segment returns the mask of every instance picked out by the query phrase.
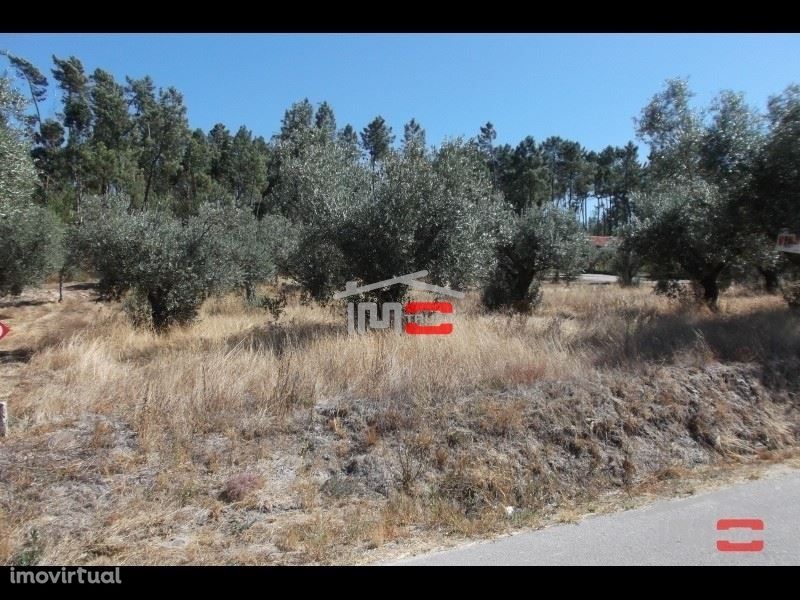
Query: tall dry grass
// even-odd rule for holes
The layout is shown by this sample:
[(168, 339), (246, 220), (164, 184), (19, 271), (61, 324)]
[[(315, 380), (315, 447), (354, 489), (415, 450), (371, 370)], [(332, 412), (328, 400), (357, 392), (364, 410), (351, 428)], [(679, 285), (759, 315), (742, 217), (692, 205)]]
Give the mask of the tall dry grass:
[[(543, 306), (532, 316), (484, 314), (473, 295), (456, 305), (451, 336), (399, 336), (385, 331), (352, 337), (346, 334), (344, 306), (303, 305), (293, 296), (277, 324), (266, 312), (246, 307), (235, 294), (206, 301), (195, 324), (162, 335), (132, 328), (119, 307), (68, 295), (64, 303), (1, 308), (15, 319), (13, 346), (30, 352), (17, 361), (6, 392), (13, 417), (13, 436), (0, 445), (1, 492), (0, 562), (17, 560), (31, 546), (31, 531), (48, 531), (39, 559), (63, 562), (211, 562), (328, 561), (338, 543), (373, 548), (403, 536), (411, 525), (447, 526), (469, 534), (497, 524), (497, 512), (480, 512), (492, 503), (543, 500), (555, 473), (537, 447), (548, 439), (592, 472), (618, 435), (635, 435), (649, 426), (645, 398), (631, 403), (630, 414), (606, 417), (580, 412), (580, 419), (593, 421), (591, 431), (575, 421), (579, 399), (545, 415), (531, 389), (599, 402), (612, 390), (649, 377), (661, 367), (694, 369), (718, 363), (743, 363), (763, 367), (800, 353), (800, 324), (778, 298), (733, 291), (724, 296), (720, 314), (683, 306), (652, 294), (648, 287), (546, 285)], [(711, 421), (740, 423), (739, 413), (705, 415), (694, 408), (682, 427), (714, 442)], [(795, 435), (776, 415), (770, 430), (785, 446)], [(544, 478), (537, 490), (519, 486), (532, 473)], [(626, 469), (620, 457), (619, 481), (634, 477)]]

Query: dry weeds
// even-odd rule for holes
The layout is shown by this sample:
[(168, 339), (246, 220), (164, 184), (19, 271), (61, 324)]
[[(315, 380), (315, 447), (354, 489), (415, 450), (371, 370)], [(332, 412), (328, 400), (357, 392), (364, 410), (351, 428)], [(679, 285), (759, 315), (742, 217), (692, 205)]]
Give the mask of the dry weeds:
[[(546, 285), (542, 310), (528, 317), (483, 314), (473, 296), (458, 304), (451, 337), (399, 336), (384, 331), (348, 338), (342, 306), (303, 305), (293, 296), (277, 324), (266, 312), (246, 308), (237, 295), (208, 300), (197, 324), (162, 335), (132, 329), (118, 306), (94, 302), (89, 291), (67, 288), (63, 304), (52, 303), (52, 288), (15, 302), (0, 301), (0, 317), (14, 328), (0, 350), (0, 398), (9, 400), (12, 434), (0, 444), (0, 563), (229, 564), (355, 562), (389, 547), (400, 550), (412, 540), (439, 535), (480, 536), (531, 523), (549, 514), (573, 520), (577, 505), (612, 489), (629, 494), (653, 482), (674, 479), (696, 466), (772, 459), (796, 447), (800, 433), (796, 394), (800, 361), (800, 321), (779, 298), (733, 290), (724, 295), (718, 315), (685, 307), (653, 295), (648, 288), (575, 285)], [(505, 506), (516, 506), (513, 520), (505, 516)]]

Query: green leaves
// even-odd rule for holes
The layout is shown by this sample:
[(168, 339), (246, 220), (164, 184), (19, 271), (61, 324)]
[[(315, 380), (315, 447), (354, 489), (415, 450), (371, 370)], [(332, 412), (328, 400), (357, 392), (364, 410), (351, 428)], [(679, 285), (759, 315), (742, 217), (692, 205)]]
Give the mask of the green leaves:
[(362, 143), (368, 154), (373, 165), (378, 161), (382, 160), (388, 155), (395, 138), (392, 131), (382, 116), (378, 116), (365, 127), (361, 133), (361, 137)]
[(14, 91), (8, 78), (0, 77), (0, 296), (8, 294), (19, 295), (25, 286), (37, 284), (48, 274), (58, 269), (61, 263), (62, 243), (60, 223), (49, 211), (33, 204), (31, 199), (36, 179), (36, 175), (29, 151), (29, 143), (22, 131), (14, 127), (14, 123), (19, 123), (24, 102), (21, 96)]
[(794, 231), (800, 231), (800, 152), (800, 86), (794, 85), (788, 87), (783, 93), (770, 99), (769, 106), (769, 115), (770, 127), (766, 141), (759, 154), (750, 193), (744, 200), (746, 211), (760, 226), (765, 233), (774, 239), (784, 228)]
[(125, 198), (109, 197), (86, 199), (83, 222), (71, 229), (68, 241), (72, 265), (95, 270), (100, 274), (100, 290), (109, 297), (118, 298), (130, 289), (150, 303), (152, 324), (156, 329), (163, 330), (174, 324), (186, 323), (193, 319), (202, 300), (213, 292), (227, 289), (241, 281), (243, 268), (234, 259), (231, 252), (231, 243), (226, 237), (231, 219), (223, 209), (207, 206), (203, 207), (198, 215), (182, 221), (163, 211), (156, 210), (128, 212)]
[(493, 310), (510, 308), (522, 312), (529, 312), (539, 301), (539, 281), (546, 271), (553, 269), (568, 278), (577, 275), (582, 269), (589, 252), (589, 244), (579, 224), (572, 213), (550, 205), (540, 207), (533, 206), (518, 214), (509, 211), (506, 215), (506, 222), (501, 234), (501, 240), (497, 247), (497, 264), (485, 288), (482, 299), (485, 306)]
[(34, 188), (36, 177), (34, 166), (29, 153), (29, 145), (22, 131), (14, 127), (15, 122), (19, 122), (22, 117), (25, 103), (21, 95), (14, 90), (9, 79), (0, 76), (0, 204), (24, 205), (28, 203)]
[(269, 201), (281, 208), (299, 228), (296, 249), (289, 259), (289, 273), (303, 285), (314, 298), (324, 299), (348, 280), (373, 281), (422, 269), (429, 269), (434, 280), (446, 284), (463, 286), (479, 282), (492, 267), (498, 218), (489, 180), (480, 155), (474, 147), (461, 141), (449, 142), (432, 154), (420, 144), (419, 131), (412, 122), (408, 131), (414, 151), (388, 152), (373, 173), (341, 142), (310, 140), (299, 148), (294, 144), (277, 144), (281, 169)]
[(718, 279), (750, 251), (750, 245), (756, 240), (741, 208), (741, 203), (750, 204), (748, 189), (755, 162), (763, 144), (762, 120), (744, 101), (740, 94), (721, 92), (706, 112), (690, 108), (691, 93), (685, 80), (669, 80), (666, 86), (644, 109), (638, 124), (639, 135), (650, 144), (649, 187), (637, 198), (639, 222), (633, 233), (636, 249), (651, 262), (656, 272), (674, 274), (680, 269), (704, 287), (706, 301), (714, 308), (718, 293)]
[(56, 217), (47, 209), (33, 205), (23, 206), (10, 206), (0, 202), (0, 278), (0, 297), (7, 294), (16, 295), (21, 293), (24, 287), (40, 283), (46, 276), (58, 270), (61, 266), (62, 252), (62, 228)]

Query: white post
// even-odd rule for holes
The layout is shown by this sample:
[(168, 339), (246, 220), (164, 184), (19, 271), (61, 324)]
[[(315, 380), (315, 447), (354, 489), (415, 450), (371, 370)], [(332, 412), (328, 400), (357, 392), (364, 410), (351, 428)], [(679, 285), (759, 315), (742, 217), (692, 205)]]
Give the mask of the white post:
[(8, 435), (7, 414), (7, 402), (0, 402), (0, 437), (5, 437)]

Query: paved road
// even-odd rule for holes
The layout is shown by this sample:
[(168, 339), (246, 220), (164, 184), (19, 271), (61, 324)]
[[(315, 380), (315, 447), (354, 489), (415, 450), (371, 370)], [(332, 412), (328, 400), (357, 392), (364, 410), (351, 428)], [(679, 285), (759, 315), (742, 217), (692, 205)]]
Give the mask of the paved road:
[[(682, 499), (660, 501), (644, 508), (588, 518), (578, 524), (558, 525), (537, 531), (518, 534), (439, 553), (417, 557), (394, 564), (431, 565), (734, 565), (800, 564), (800, 471), (793, 470), (773, 474), (764, 479)], [(764, 530), (759, 532), (739, 529), (722, 532), (716, 530), (717, 521), (724, 518), (756, 518), (764, 521)], [(762, 552), (719, 552), (715, 543), (721, 539), (740, 543), (760, 539), (765, 542)]]
[(598, 274), (582, 274), (578, 276), (578, 280), (584, 283), (597, 284), (607, 284), (616, 283), (618, 279), (617, 276), (612, 275)]

